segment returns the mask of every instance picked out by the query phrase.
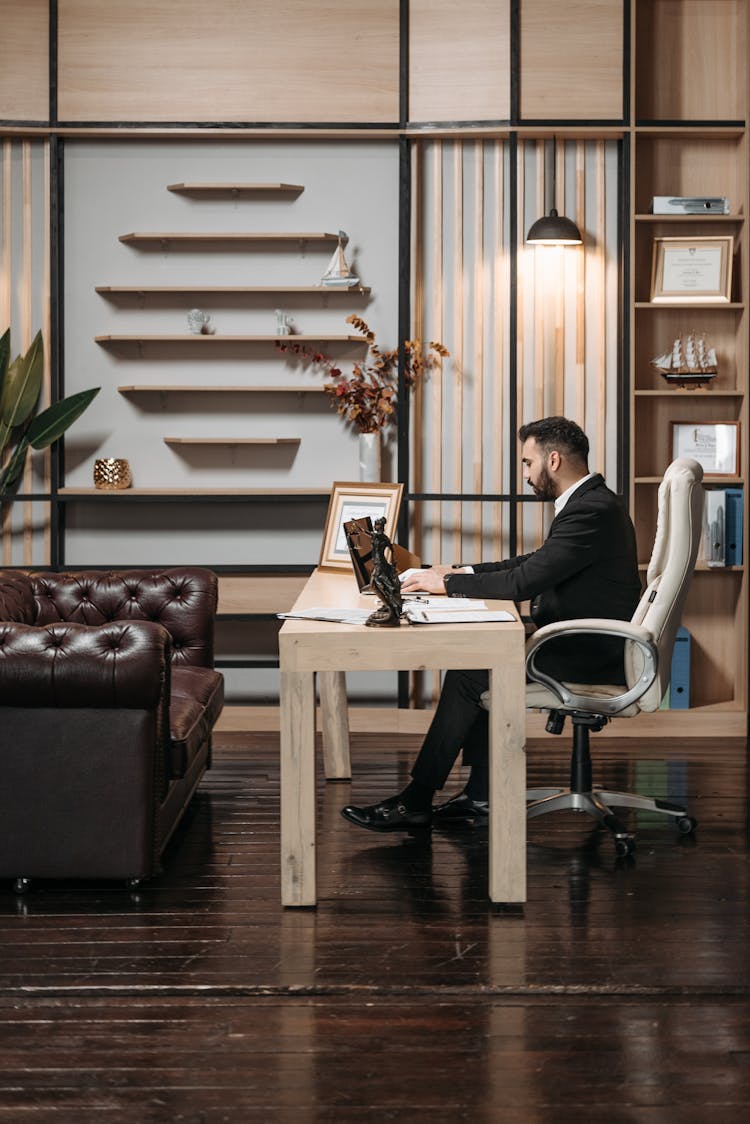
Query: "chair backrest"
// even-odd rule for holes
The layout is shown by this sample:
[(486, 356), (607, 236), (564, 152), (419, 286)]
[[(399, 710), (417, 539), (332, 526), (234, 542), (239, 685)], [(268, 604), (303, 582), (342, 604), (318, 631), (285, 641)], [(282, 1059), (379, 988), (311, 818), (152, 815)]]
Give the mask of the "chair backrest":
[[(649, 630), (658, 649), (657, 678), (637, 703), (641, 711), (657, 710), (669, 683), (673, 647), (695, 565), (702, 533), (704, 496), (702, 487), (703, 469), (695, 460), (680, 457), (670, 464), (659, 487), (656, 536), (647, 574), (647, 587), (631, 620)], [(637, 680), (639, 669), (633, 645), (626, 645), (626, 669), (629, 686)]]

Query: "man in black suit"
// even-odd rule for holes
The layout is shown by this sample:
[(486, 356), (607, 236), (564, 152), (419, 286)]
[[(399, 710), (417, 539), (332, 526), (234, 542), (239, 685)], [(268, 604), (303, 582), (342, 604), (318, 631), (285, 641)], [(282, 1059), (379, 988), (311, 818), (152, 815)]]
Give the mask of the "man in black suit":
[[(450, 596), (531, 601), (531, 617), (536, 626), (579, 617), (630, 619), (641, 595), (634, 528), (620, 501), (607, 487), (601, 475), (588, 472), (588, 438), (576, 423), (561, 417), (549, 417), (520, 427), (524, 477), (538, 497), (555, 502), (555, 515), (544, 544), (534, 552), (503, 561), (466, 566), (436, 566), (415, 572), (403, 582), (403, 592), (423, 591)], [(489, 682), (486, 671), (447, 671), (434, 717), (411, 772), (412, 780), (404, 791), (373, 806), (345, 806), (341, 814), (357, 826), (384, 833), (443, 823), (486, 821), (488, 814), (488, 714), (479, 701)], [(605, 637), (570, 637), (547, 644), (542, 668), (567, 681), (625, 683), (622, 640)], [(460, 750), (471, 771), (466, 788), (445, 803), (432, 808), (435, 791), (443, 788)]]

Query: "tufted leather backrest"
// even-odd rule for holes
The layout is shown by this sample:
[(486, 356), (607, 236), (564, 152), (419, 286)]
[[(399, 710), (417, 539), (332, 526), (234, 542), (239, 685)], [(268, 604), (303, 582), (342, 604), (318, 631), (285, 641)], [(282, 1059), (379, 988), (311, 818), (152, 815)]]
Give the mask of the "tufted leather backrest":
[(81, 571), (73, 573), (33, 572), (29, 576), (35, 602), (35, 613), (30, 623), (44, 625), (60, 621), (92, 625), (113, 621), (144, 620), (156, 622), (165, 627), (172, 637), (172, 661), (175, 665), (214, 666), (214, 621), (218, 599), (216, 575), (205, 568), (184, 566), (155, 571)]

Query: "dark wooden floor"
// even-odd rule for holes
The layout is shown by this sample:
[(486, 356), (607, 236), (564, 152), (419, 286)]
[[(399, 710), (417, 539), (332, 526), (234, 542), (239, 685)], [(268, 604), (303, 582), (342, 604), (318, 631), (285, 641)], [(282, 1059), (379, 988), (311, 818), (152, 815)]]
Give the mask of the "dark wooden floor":
[[(354, 783), (318, 784), (320, 904), (316, 910), (283, 911), (278, 903), (278, 740), (225, 736), (215, 753), (215, 764), (170, 850), (163, 875), (134, 893), (120, 886), (38, 884), (22, 898), (0, 886), (0, 1121), (212, 1121), (369, 1122), (391, 1120), (545, 1122), (588, 1121), (708, 1124), (747, 1119), (750, 1106), (750, 868), (748, 862), (747, 756), (745, 743), (663, 743), (650, 751), (634, 741), (599, 743), (597, 780), (688, 800), (699, 825), (697, 837), (679, 840), (672, 828), (644, 814), (633, 820), (639, 839), (635, 860), (615, 860), (612, 844), (583, 817), (567, 814), (531, 822), (528, 852), (529, 900), (524, 909), (493, 910), (486, 899), (486, 839), (481, 831), (434, 832), (425, 840), (380, 837), (355, 830), (338, 815), (341, 804), (376, 800), (405, 783), (415, 740), (360, 737), (353, 742)], [(565, 781), (566, 753), (556, 738), (529, 752), (530, 783)]]

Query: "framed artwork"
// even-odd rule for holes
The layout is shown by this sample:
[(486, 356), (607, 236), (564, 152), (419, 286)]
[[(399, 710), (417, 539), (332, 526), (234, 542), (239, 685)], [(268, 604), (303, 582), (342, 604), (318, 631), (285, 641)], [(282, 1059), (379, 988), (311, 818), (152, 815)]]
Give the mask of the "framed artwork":
[(739, 422), (672, 422), (672, 440), (673, 458), (682, 456), (692, 458), (702, 466), (705, 476), (715, 478), (739, 476), (740, 461)]
[(650, 303), (728, 303), (731, 299), (731, 292), (734, 237), (729, 235), (716, 237), (658, 237), (654, 238)]
[(403, 483), (334, 482), (328, 508), (318, 567), (323, 570), (351, 572), (352, 563), (344, 525), (354, 520), (371, 520), (373, 525), (378, 518), (385, 518), (385, 532), (393, 541), (402, 497)]

